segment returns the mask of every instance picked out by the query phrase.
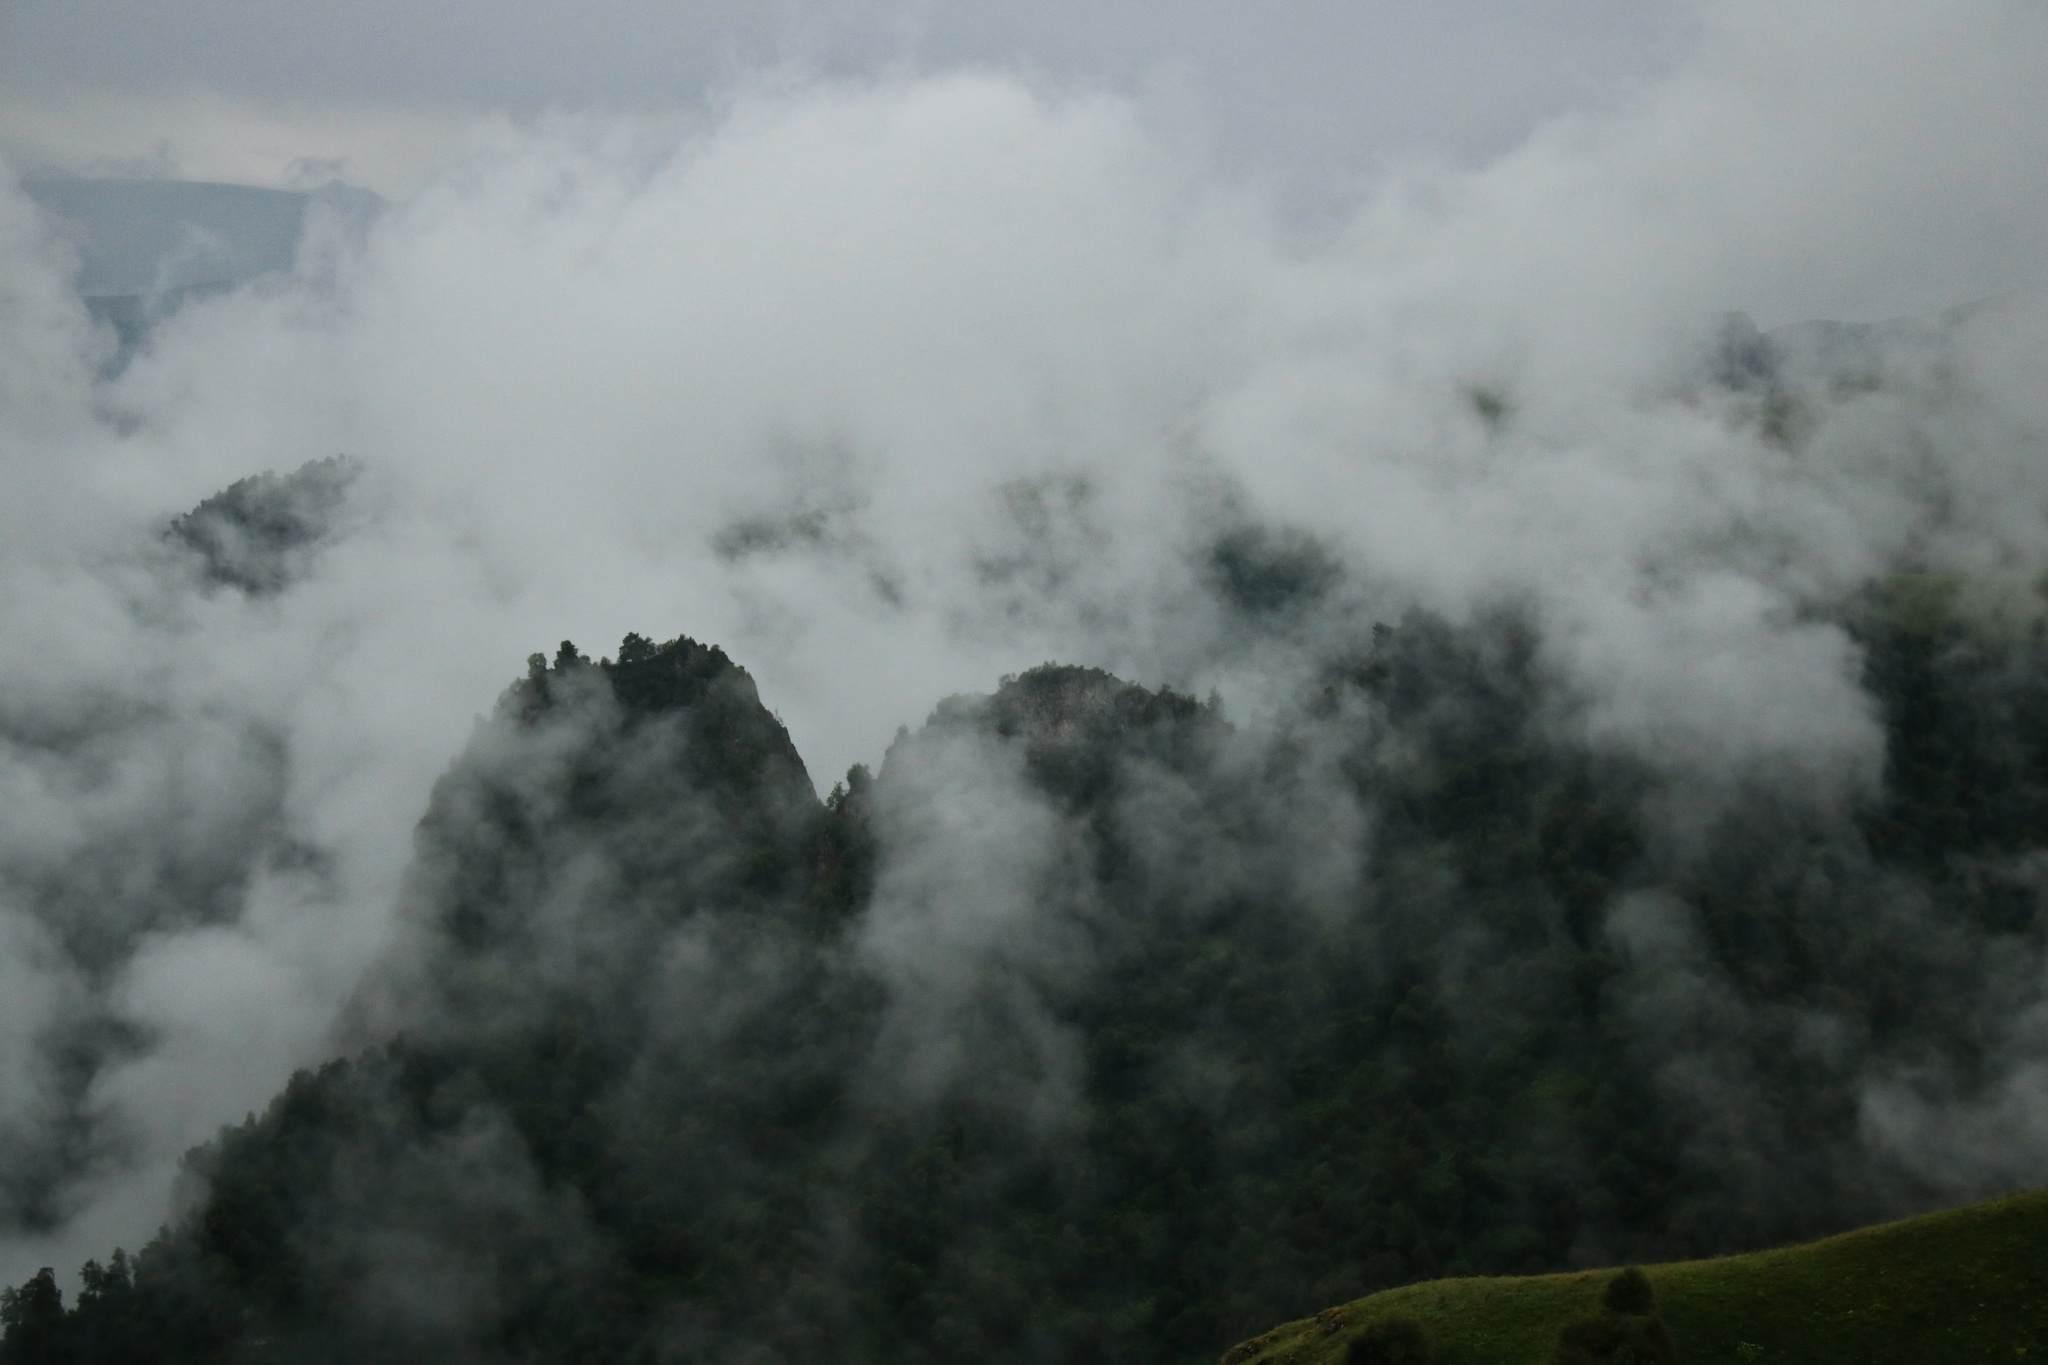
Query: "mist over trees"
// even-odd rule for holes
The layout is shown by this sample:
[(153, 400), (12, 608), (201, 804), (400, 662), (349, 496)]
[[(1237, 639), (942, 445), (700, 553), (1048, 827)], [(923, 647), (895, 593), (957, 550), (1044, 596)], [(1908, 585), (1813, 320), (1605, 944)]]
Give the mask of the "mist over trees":
[(2048, 1181), (2048, 960), (2043, 953), (2048, 346), (2048, 11), (2028, 2), (1726, 5), (1672, 68), (1474, 164), (1363, 167), (1312, 223), (1210, 162), (1180, 98), (979, 67), (764, 79), (684, 125), (602, 115), (500, 125), (370, 219), (309, 201), (289, 266), (151, 296), (126, 332), (91, 302), (90, 244), (0, 169), (0, 1285), (5, 1360), (1197, 1360), (1287, 1317), (1421, 1276), (1629, 1263), (1764, 1244)]
[[(1846, 809), (1763, 779), (1689, 828), (1664, 813), (1686, 794), (1650, 762), (1573, 737), (1571, 688), (1544, 666), (1539, 620), (1510, 602), (1458, 623), (1419, 609), (1379, 627), (1272, 717), (1236, 724), (1214, 704), (1055, 664), (950, 701), (819, 804), (785, 731), (718, 647), (628, 635), (615, 660), (538, 654), (433, 793), (401, 900), (402, 935), (351, 1013), (361, 1048), (295, 1079), (269, 1107), (188, 1158), (196, 1202), (138, 1255), (92, 1265), (68, 1313), (45, 1278), (8, 1292), (1, 1360), (750, 1359), (1195, 1361), (1278, 1320), (1412, 1279), (1704, 1255), (1821, 1233), (2005, 1184), (1998, 1166), (1936, 1178), (1883, 1133), (1886, 1083), (1955, 1107), (1996, 1101), (2014, 1021), (2041, 1007), (2040, 814), (2048, 795), (2048, 632), (1973, 623), (1954, 579), (1900, 572), (1842, 606), (1886, 740), (1883, 782)], [(1300, 554), (1288, 536), (1236, 537), (1219, 549), (1219, 593), (1316, 591), (1317, 575), (1251, 558)]]

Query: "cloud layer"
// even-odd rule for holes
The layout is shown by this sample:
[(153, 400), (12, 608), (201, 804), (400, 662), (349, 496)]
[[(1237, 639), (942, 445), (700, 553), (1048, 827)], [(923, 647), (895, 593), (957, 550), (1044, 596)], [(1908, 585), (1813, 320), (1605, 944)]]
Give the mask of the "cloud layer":
[[(1478, 170), (1388, 177), (1324, 243), (1304, 248), (1264, 201), (1227, 185), (1153, 105), (974, 71), (764, 87), (689, 134), (590, 116), (479, 136), (465, 161), (301, 279), (186, 307), (116, 381), (67, 284), (63, 249), (12, 187), (0, 194), (0, 617), (12, 647), (0, 661), (0, 1080), (9, 1277), (146, 1235), (163, 1210), (173, 1159), (324, 1050), (334, 1012), (386, 939), (393, 894), (431, 784), (526, 654), (567, 636), (596, 648), (630, 630), (719, 641), (753, 672), (817, 775), (868, 760), (937, 698), (1054, 656), (1260, 710), (1413, 603), (1458, 617), (1505, 597), (1529, 603), (1587, 709), (1571, 723), (1714, 790), (1768, 767), (1853, 790), (1881, 760), (1848, 638), (1811, 612), (1889, 567), (1969, 571), (1987, 617), (2031, 618), (2047, 557), (2041, 221), (2048, 221), (2048, 16), (2027, 3), (1842, 4), (1722, 6), (1694, 59), (1623, 112), (1561, 119)], [(242, 477), (343, 453), (363, 462), (346, 523), (275, 593), (213, 581), (167, 521)], [(1861, 386), (1834, 357), (1803, 385), (1745, 368), (1740, 308), (1760, 321), (1931, 319), (1878, 351), (1888, 382)], [(2015, 1071), (2013, 1098), (1939, 1139), (1901, 1089), (1878, 1108), (1903, 1141), (1977, 1151), (1983, 1129), (2038, 1111), (2039, 1069)]]

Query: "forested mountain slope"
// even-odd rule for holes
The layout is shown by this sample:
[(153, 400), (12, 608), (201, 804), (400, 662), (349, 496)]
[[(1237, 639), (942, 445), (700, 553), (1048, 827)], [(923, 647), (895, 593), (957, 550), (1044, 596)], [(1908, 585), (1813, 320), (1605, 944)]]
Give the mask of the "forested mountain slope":
[(2037, 626), (1971, 613), (1959, 582), (1901, 575), (1838, 609), (1866, 655), (1865, 690), (1887, 736), (1883, 781), (1846, 798), (1780, 780), (1702, 795), (1646, 756), (1585, 737), (1573, 694), (1545, 668), (1540, 619), (1511, 603), (1460, 622), (1412, 611), (1271, 715), (1232, 721), (1216, 705), (1053, 664), (952, 701), (818, 803), (787, 733), (716, 646), (627, 636), (615, 660), (538, 654), (433, 793), (403, 896), (401, 941), (359, 993), (349, 1054), (296, 1078), (268, 1109), (191, 1156), (192, 1206), (140, 1254), (89, 1267), (69, 1311), (46, 1279), (10, 1293), (0, 1361), (1190, 1361), (1320, 1306), (1412, 1281), (1720, 1254), (1841, 1230), (1943, 1197), (1896, 1137), (1915, 1099), (1996, 1109), (1997, 1059), (2041, 978), (2043, 821), (2048, 801), (2048, 640)]

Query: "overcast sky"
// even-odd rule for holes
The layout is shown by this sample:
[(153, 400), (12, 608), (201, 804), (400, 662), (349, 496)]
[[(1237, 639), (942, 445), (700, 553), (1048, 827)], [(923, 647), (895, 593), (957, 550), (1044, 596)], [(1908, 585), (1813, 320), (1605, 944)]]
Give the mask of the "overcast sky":
[(526, 119), (548, 110), (686, 111), (766, 69), (842, 73), (984, 64), (1023, 69), (1050, 84), (1144, 92), (1196, 127), (1225, 167), (1282, 183), (1296, 199), (1330, 199), (1393, 156), (1470, 160), (1503, 151), (1538, 121), (1567, 109), (1611, 107), (1667, 68), (1692, 38), (1694, 4), (1676, 0), (1309, 0), (1277, 5), (1231, 0), (905, 0), (901, 3), (711, 0), (384, 0), (0, 0), (0, 145), (19, 163), (287, 182), (310, 162), (341, 160), (350, 178), (401, 191), (479, 112)]

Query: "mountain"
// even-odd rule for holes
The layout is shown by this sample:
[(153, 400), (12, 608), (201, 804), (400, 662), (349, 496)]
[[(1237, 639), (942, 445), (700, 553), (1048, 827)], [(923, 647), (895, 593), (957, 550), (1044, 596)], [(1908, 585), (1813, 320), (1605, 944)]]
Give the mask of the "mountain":
[(229, 286), (271, 271), (289, 271), (304, 224), (308, 194), (240, 185), (129, 179), (43, 178), (25, 181), (23, 190), (54, 219), (79, 255), (79, 293), (89, 298), (148, 295), (165, 291)]
[[(1873, 1078), (1900, 1076), (1956, 1105), (1997, 1103), (2002, 1048), (2048, 934), (2037, 878), (2048, 798), (2048, 633), (1974, 615), (1964, 583), (1898, 573), (1837, 608), (1864, 651), (1864, 689), (1887, 740), (1882, 784), (1848, 802), (1761, 781), (1672, 836), (1665, 817), (1686, 778), (1570, 724), (1577, 697), (1544, 666), (1539, 622), (1512, 603), (1458, 622), (1418, 610), (1379, 628), (1269, 717), (1233, 722), (1217, 704), (1053, 663), (941, 705), (820, 803), (795, 748), (743, 669), (712, 644), (626, 636), (614, 658), (536, 654), (432, 794), (400, 899), (400, 938), (351, 1009), (348, 1048), (188, 1159), (194, 1202), (139, 1255), (90, 1267), (69, 1311), (40, 1278), (9, 1292), (0, 1362), (757, 1360), (1186, 1362), (1323, 1305), (1404, 1283), (1743, 1252), (1940, 1205), (1953, 1189), (1872, 1135)], [(203, 571), (249, 594), (273, 590), (267, 559), (219, 558), (220, 527), (271, 527), (285, 559), (314, 544), (321, 477), (233, 489), (172, 527)], [(1240, 536), (1218, 573), (1254, 585), (1298, 580), (1299, 544)]]
[(335, 181), (314, 191), (286, 191), (236, 184), (107, 178), (45, 177), (27, 179), (22, 186), (78, 257), (77, 289), (94, 318), (114, 329), (124, 357), (139, 345), (152, 326), (191, 301), (217, 295), (261, 277), (290, 274), (310, 224), (359, 236), (383, 209), (380, 197)]

